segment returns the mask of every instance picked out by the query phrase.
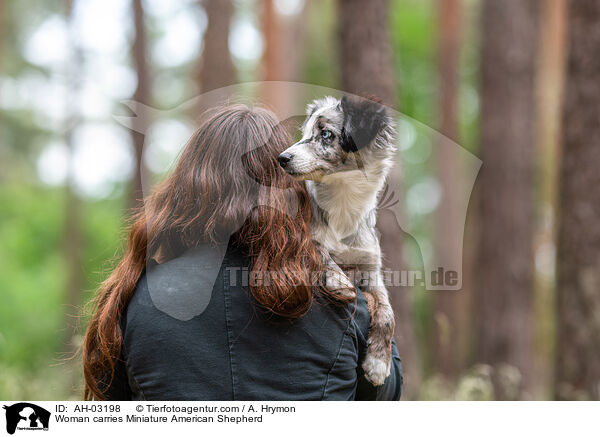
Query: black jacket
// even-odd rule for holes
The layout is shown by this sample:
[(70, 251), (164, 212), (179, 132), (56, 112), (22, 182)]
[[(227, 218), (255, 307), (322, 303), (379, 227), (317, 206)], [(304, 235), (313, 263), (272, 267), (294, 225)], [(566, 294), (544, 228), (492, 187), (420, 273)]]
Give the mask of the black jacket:
[(149, 267), (140, 280), (134, 295), (121, 322), (124, 338), (123, 358), (117, 367), (113, 382), (106, 394), (110, 400), (398, 400), (401, 393), (402, 379), (400, 359), (394, 344), (391, 373), (384, 385), (376, 388), (365, 380), (360, 364), (366, 349), (369, 321), (369, 315), (364, 297), (359, 293), (356, 305), (338, 306), (316, 299), (308, 313), (300, 319), (292, 321), (261, 310), (251, 296), (247, 282), (248, 260), (242, 249), (231, 244), (225, 248), (201, 246), (168, 263)]

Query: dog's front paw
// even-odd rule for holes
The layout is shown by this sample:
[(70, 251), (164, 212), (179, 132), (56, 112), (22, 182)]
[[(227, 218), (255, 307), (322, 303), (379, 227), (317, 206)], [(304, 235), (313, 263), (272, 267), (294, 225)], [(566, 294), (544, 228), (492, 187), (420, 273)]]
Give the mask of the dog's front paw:
[(329, 291), (344, 297), (352, 298), (356, 298), (356, 289), (354, 285), (346, 275), (342, 272), (332, 271), (327, 272), (325, 284), (327, 289)]
[(390, 361), (388, 360), (387, 362), (368, 353), (362, 365), (365, 375), (366, 379), (372, 384), (376, 386), (382, 385), (390, 373)]

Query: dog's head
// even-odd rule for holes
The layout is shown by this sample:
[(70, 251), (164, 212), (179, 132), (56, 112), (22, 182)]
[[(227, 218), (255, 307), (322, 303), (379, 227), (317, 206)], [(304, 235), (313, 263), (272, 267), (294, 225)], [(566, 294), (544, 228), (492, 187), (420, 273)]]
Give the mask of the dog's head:
[(392, 141), (393, 122), (388, 110), (384, 105), (365, 98), (343, 96), (340, 100), (330, 97), (313, 101), (307, 108), (307, 118), (302, 128), (302, 139), (287, 149), (277, 157), (282, 168), (296, 179), (309, 179), (319, 181), (331, 174), (361, 169), (388, 159), (394, 149)]

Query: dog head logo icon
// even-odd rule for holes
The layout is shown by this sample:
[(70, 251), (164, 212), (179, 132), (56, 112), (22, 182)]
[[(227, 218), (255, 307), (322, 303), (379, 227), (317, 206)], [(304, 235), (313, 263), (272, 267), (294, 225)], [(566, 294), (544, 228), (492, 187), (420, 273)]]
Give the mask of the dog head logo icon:
[(9, 434), (13, 434), (17, 429), (22, 430), (47, 430), (49, 426), (49, 421), (51, 414), (49, 411), (34, 404), (28, 403), (18, 403), (11, 406), (2, 406), (6, 411), (6, 429)]

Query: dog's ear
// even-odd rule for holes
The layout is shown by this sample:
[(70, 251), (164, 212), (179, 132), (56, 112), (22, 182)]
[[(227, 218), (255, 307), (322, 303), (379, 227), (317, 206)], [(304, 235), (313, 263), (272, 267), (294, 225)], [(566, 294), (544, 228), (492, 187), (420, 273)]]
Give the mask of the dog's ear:
[(344, 117), (341, 135), (341, 146), (344, 151), (349, 152), (355, 152), (369, 145), (375, 138), (379, 132), (389, 120), (389, 115), (387, 109), (384, 105), (368, 99), (356, 97), (352, 97), (344, 95), (339, 103)]
[(313, 114), (317, 109), (318, 109), (319, 105), (317, 101), (312, 101), (314, 102), (309, 103), (306, 108), (306, 114), (309, 119)]

